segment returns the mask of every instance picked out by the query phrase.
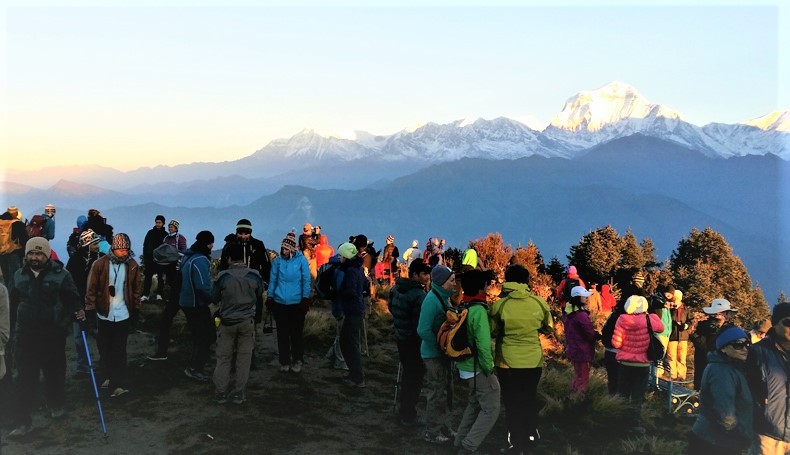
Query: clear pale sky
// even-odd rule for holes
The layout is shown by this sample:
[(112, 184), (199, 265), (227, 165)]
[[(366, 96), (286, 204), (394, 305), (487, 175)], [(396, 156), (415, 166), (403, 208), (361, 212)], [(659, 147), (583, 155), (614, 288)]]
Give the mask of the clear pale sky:
[(695, 125), (713, 122), (736, 123), (790, 107), (788, 8), (776, 0), (761, 3), (699, 1), (691, 8), (679, 1), (655, 2), (544, 1), (456, 2), (403, 2), (287, 3), (192, 1), (6, 1), (1, 13), (5, 30), (0, 39), (3, 118), (2, 153), (5, 169), (35, 169), (51, 165), (96, 164), (125, 170), (145, 166), (239, 159), (266, 145), (272, 139), (290, 136), (307, 127), (327, 136), (357, 129), (385, 135), (428, 121), (443, 123), (468, 117), (529, 119), (529, 124), (547, 124), (570, 96), (617, 79), (632, 85), (649, 100), (673, 108)]

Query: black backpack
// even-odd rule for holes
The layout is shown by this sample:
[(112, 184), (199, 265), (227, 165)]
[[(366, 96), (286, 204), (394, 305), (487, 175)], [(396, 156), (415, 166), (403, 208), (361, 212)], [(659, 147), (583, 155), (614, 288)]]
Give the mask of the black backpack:
[(339, 264), (329, 263), (324, 264), (318, 269), (315, 284), (316, 293), (320, 300), (330, 300), (335, 298), (337, 289), (336, 290), (337, 284), (335, 281), (336, 272)]
[(580, 282), (578, 279), (570, 278), (565, 278), (565, 285), (561, 297), (562, 301), (566, 302), (570, 302), (571, 298), (571, 291), (575, 286), (580, 286)]

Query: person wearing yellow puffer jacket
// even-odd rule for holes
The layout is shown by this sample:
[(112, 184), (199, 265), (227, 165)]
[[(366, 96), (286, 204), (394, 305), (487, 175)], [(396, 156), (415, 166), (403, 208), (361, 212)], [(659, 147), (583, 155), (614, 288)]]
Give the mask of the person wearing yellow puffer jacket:
[(516, 264), (508, 267), (505, 272), (505, 281), (502, 286), (502, 298), (493, 304), (490, 314), (492, 330), (496, 338), (494, 362), (501, 385), (508, 433), (508, 447), (504, 450), (510, 453), (523, 453), (540, 438), (537, 428), (538, 407), (536, 396), (544, 362), (543, 350), (540, 341), (539, 334), (550, 334), (554, 333), (553, 320), (548, 305), (544, 300), (531, 292), (528, 285), (530, 277), (528, 270), (522, 265)]

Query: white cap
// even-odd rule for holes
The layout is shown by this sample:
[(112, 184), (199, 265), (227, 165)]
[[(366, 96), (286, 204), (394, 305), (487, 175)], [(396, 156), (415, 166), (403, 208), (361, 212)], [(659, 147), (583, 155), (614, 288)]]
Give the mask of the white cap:
[(722, 312), (729, 311), (737, 312), (737, 309), (731, 308), (731, 303), (727, 300), (722, 298), (712, 300), (710, 307), (706, 307), (702, 309), (705, 314), (717, 314)]
[(593, 294), (584, 288), (585, 287), (580, 286), (576, 286), (572, 288), (571, 293), (571, 297), (588, 297), (592, 295)]

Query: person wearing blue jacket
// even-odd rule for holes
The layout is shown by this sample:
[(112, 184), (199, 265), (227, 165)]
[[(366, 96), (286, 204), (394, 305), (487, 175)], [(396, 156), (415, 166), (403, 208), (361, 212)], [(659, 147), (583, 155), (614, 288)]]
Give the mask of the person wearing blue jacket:
[(193, 349), (189, 365), (184, 371), (186, 376), (202, 382), (207, 382), (208, 378), (203, 371), (209, 357), (210, 347), (216, 336), (209, 307), (212, 289), (210, 256), (214, 243), (214, 235), (209, 231), (202, 231), (197, 234), (195, 242), (185, 251), (181, 261), (180, 270), (182, 284), (179, 297), (179, 305), (184, 312), (193, 338)]
[(337, 291), (337, 303), (342, 309), (345, 316), (341, 329), (340, 345), (343, 356), (349, 369), (349, 373), (343, 380), (345, 385), (362, 388), (366, 387), (361, 354), (361, 341), (360, 336), (366, 309), (364, 294), (364, 289), (370, 285), (364, 274), (363, 267), (364, 256), (368, 253), (364, 250), (358, 250), (358, 254), (350, 258), (344, 253), (348, 247), (344, 244), (339, 249), (344, 259), (340, 265), (343, 276)]
[(311, 277), (308, 259), (297, 249), (296, 237), (294, 232), (288, 232), (281, 245), (280, 256), (274, 259), (270, 272), (268, 294), (266, 305), (267, 309), (273, 313), (277, 326), (277, 336), (280, 368), (280, 372), (289, 372), (300, 373), (302, 368), (304, 352), (303, 332), (305, 317), (309, 309), (309, 299), (311, 292)]

